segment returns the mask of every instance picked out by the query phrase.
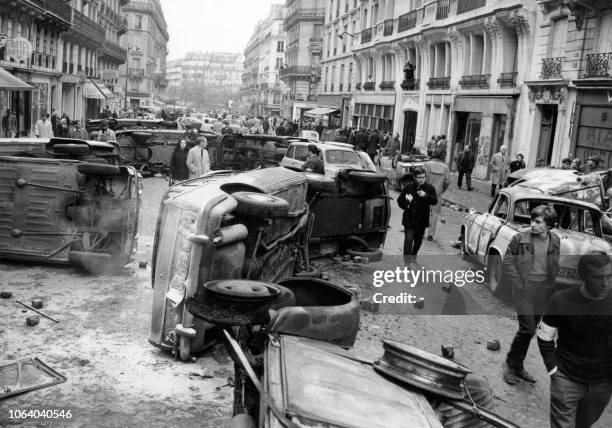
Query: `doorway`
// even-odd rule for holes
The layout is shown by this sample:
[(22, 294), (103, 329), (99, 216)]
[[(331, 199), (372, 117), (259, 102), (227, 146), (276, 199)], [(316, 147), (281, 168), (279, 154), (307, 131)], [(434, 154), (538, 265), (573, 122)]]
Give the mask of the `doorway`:
[(558, 107), (556, 104), (545, 104), (540, 105), (541, 115), (540, 135), (539, 136), (536, 160), (536, 166), (543, 166), (550, 165), (552, 158), (552, 151), (554, 144), (554, 138), (556, 130), (556, 127)]
[(403, 143), (401, 149), (402, 155), (411, 151), (415, 143), (416, 130), (418, 114), (417, 112), (412, 110), (404, 111), (404, 122), (403, 135), (402, 139)]

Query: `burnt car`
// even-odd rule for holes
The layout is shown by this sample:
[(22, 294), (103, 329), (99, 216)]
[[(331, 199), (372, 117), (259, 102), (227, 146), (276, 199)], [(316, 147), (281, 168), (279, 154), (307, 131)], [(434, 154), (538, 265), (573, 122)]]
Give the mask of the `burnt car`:
[(14, 139), (4, 138), (0, 140), (0, 156), (11, 156), (35, 158), (70, 159), (96, 163), (105, 163), (117, 166), (120, 162), (119, 147), (115, 143), (66, 138), (24, 138)]
[(217, 146), (215, 153), (209, 152), (212, 168), (241, 171), (245, 171), (263, 167), (263, 168), (279, 166), (290, 143), (299, 141), (308, 142), (309, 140), (305, 138), (259, 134), (229, 134), (223, 136)]
[[(178, 348), (182, 359), (188, 359), (192, 353), (202, 351), (210, 341), (207, 332), (212, 326), (192, 316), (185, 308), (184, 299), (194, 296), (205, 283), (215, 280), (239, 279), (275, 282), (292, 276), (307, 265), (304, 247), (310, 227), (311, 217), (306, 201), (307, 193), (307, 180), (304, 175), (284, 168), (269, 168), (240, 173), (229, 171), (212, 172), (202, 177), (183, 182), (170, 188), (161, 201), (154, 243), (152, 262), (152, 282), (154, 290), (152, 317), (149, 342), (158, 347), (169, 350)], [(236, 296), (241, 296), (238, 287)]]
[(388, 184), (395, 190), (400, 191), (404, 182), (411, 179), (413, 168), (417, 166), (422, 166), (429, 160), (428, 156), (420, 154), (401, 154), (394, 169), (392, 165), (393, 163), (391, 157), (386, 155), (381, 156), (380, 161), (381, 172), (383, 172), (387, 177)]
[(135, 168), (112, 165), (113, 156), (103, 156), (109, 153), (96, 153), (91, 147), (104, 148), (106, 143), (95, 143), (78, 140), (69, 143), (64, 139), (52, 139), (52, 142), (38, 141), (38, 149), (35, 142), (30, 141), (14, 152), (14, 156), (7, 156), (9, 144), (4, 141), (0, 142), (1, 151), (0, 162), (0, 257), (8, 259), (75, 264), (94, 272), (101, 271), (109, 267), (122, 266), (129, 262), (136, 249), (141, 188), (140, 178)]

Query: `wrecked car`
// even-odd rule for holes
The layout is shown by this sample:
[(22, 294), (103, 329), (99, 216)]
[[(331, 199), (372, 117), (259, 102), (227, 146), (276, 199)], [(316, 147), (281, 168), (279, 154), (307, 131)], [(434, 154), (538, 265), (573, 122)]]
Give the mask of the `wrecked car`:
[(13, 156), (7, 156), (8, 146), (1, 143), (0, 170), (0, 257), (10, 259), (75, 264), (94, 272), (111, 267), (122, 266), (129, 262), (136, 248), (141, 188), (140, 177), (134, 168), (110, 164), (116, 160), (112, 144), (87, 142), (81, 140), (51, 139), (51, 142), (26, 143), (15, 151)]
[(184, 308), (184, 300), (194, 295), (202, 284), (215, 279), (254, 279), (273, 282), (289, 277), (308, 266), (304, 249), (311, 219), (307, 203), (307, 176), (282, 168), (269, 168), (240, 173), (229, 171), (218, 171), (171, 187), (163, 197), (160, 207), (152, 257), (152, 283), (154, 292), (151, 327), (148, 341), (158, 347), (169, 350), (177, 349), (182, 359), (189, 359), (191, 354), (202, 351), (209, 342), (207, 332), (212, 326), (195, 318)]
[(539, 205), (547, 205), (554, 208), (558, 217), (558, 225), (550, 231), (559, 236), (561, 241), (560, 254), (560, 271), (555, 283), (561, 287), (573, 286), (580, 283), (577, 272), (577, 263), (581, 255), (591, 251), (603, 251), (609, 254), (612, 253), (612, 244), (606, 240), (602, 227), (602, 212), (594, 203), (548, 195), (518, 186), (501, 189), (486, 213), (470, 212), (464, 219), (461, 228), (464, 254), (474, 256), (488, 267), (490, 290), (500, 296), (508, 296), (509, 288), (502, 278), (501, 262), (512, 237), (530, 225), (530, 212)]
[(311, 208), (315, 218), (309, 246), (310, 255), (319, 256), (346, 253), (352, 256), (368, 257), (370, 261), (380, 260), (389, 225), (391, 211), (390, 200), (385, 183), (387, 177), (383, 174), (376, 172), (376, 168), (369, 157), (363, 152), (355, 151), (350, 144), (336, 142), (328, 143), (292, 142), (281, 162), (281, 166), (293, 169), (300, 170), (307, 159), (309, 145), (313, 144), (319, 149), (319, 155), (323, 162), (326, 180), (320, 179), (327, 184), (322, 188), (311, 189)]

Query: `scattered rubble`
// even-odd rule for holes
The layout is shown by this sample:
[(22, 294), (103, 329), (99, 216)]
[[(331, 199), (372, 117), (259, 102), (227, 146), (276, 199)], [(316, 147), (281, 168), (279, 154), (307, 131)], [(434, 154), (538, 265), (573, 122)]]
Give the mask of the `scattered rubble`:
[(30, 315), (26, 317), (26, 325), (29, 326), (35, 326), (39, 324), (40, 320), (40, 316), (38, 315)]

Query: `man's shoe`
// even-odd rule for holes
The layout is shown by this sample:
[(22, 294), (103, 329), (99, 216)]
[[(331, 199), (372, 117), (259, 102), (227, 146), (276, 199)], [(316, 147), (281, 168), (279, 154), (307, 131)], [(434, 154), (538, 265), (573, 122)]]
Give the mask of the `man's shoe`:
[(517, 376), (526, 381), (531, 383), (535, 383), (536, 381), (535, 377), (528, 372), (523, 368), (521, 369), (516, 369), (515, 371)]
[(503, 373), (502, 371), (504, 381), (510, 385), (514, 385), (520, 382), (520, 378), (516, 375), (516, 370), (512, 368), (506, 363), (504, 363), (503, 368)]
[(427, 238), (428, 241), (433, 241), (433, 236), (429, 235)]
[(474, 188), (473, 187), (469, 187), (468, 186), (467, 191), (472, 191)]

